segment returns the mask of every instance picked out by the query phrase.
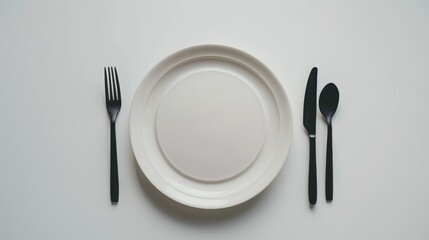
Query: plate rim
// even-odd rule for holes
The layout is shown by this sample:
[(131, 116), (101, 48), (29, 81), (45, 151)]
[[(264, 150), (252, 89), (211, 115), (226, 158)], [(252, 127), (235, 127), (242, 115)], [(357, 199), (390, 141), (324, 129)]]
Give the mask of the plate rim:
[[(253, 198), (265, 190), (274, 180), (279, 174), (284, 165), (289, 154), (293, 139), (293, 115), (289, 97), (286, 93), (283, 85), (269, 68), (257, 58), (247, 52), (235, 47), (217, 44), (201, 44), (180, 49), (168, 55), (160, 61), (156, 63), (140, 82), (135, 90), (130, 108), (129, 119), (129, 126), (131, 143), (134, 156), (141, 171), (153, 186), (167, 197), (181, 204), (195, 208), (204, 209), (219, 209), (231, 207), (241, 204)], [(286, 108), (283, 111), (278, 109), (279, 113), (285, 117), (290, 117), (286, 120), (280, 118), (280, 126), (283, 126), (289, 130), (287, 146), (276, 147), (276, 154), (272, 157), (273, 161), (281, 155), (283, 158), (278, 166), (268, 179), (266, 179), (262, 185), (260, 183), (256, 190), (238, 200), (220, 203), (215, 205), (205, 204), (199, 204), (195, 202), (185, 200), (172, 194), (157, 182), (154, 176), (147, 167), (147, 164), (141, 163), (144, 161), (150, 161), (147, 152), (143, 150), (145, 159), (137, 153), (136, 138), (133, 132), (133, 116), (137, 104), (136, 99), (150, 76), (160, 69), (162, 69), (162, 66), (178, 56), (194, 51), (204, 51), (204, 49), (220, 49), (224, 51), (231, 51), (235, 54), (239, 54), (244, 58), (249, 59), (261, 67), (265, 73), (269, 76), (270, 80), (266, 81), (268, 86), (276, 101), (276, 107), (280, 106), (279, 101), (281, 100)], [(270, 81), (276, 85), (276, 93), (274, 93)], [(191, 196), (200, 201), (205, 198), (199, 198), (196, 196)], [(261, 74), (252, 68), (257, 75)], [(242, 64), (246, 63), (234, 59)], [(273, 162), (268, 165), (272, 168)], [(170, 72), (171, 68), (164, 72)], [(247, 68), (251, 67), (245, 64)], [(153, 171), (157, 171), (155, 168)], [(254, 185), (255, 183), (249, 184)]]

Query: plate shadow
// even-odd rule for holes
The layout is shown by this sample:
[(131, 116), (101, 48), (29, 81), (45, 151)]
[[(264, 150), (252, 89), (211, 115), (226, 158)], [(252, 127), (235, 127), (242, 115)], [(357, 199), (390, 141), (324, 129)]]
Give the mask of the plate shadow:
[(250, 208), (256, 208), (262, 197), (270, 190), (270, 186), (253, 198), (239, 205), (222, 209), (200, 209), (187, 206), (173, 200), (166, 196), (153, 186), (141, 170), (137, 162), (134, 157), (136, 173), (138, 180), (139, 180), (142, 192), (145, 198), (149, 200), (150, 204), (157, 208), (162, 213), (174, 219), (194, 224), (209, 224), (233, 219), (248, 213)]

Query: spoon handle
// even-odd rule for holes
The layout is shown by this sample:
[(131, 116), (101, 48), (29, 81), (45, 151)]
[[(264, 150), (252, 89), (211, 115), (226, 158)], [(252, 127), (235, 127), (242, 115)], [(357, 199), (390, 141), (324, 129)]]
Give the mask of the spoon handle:
[(328, 125), (327, 143), (326, 162), (326, 169), (325, 190), (326, 200), (328, 201), (332, 201), (333, 199), (333, 164), (332, 143), (332, 124), (329, 120)]

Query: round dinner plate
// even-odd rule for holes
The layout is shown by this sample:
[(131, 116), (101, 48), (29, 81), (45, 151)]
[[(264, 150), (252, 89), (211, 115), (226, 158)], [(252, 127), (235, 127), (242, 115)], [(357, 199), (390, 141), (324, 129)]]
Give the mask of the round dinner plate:
[(230, 207), (249, 200), (267, 187), (279, 172), (288, 154), (292, 139), (292, 116), (289, 101), (280, 83), (269, 69), (254, 57), (238, 49), (219, 45), (201, 45), (184, 49), (169, 56), (154, 67), (143, 80), (135, 93), (130, 114), (130, 133), (133, 151), (139, 166), (151, 183), (160, 191), (173, 200), (192, 207), (207, 209), (216, 209)]

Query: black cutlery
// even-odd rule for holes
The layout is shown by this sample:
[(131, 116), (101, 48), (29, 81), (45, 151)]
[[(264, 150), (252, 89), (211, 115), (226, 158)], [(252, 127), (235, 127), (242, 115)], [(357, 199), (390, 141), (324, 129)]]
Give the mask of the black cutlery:
[(303, 122), (304, 126), (308, 133), (310, 142), (309, 159), (309, 178), (308, 187), (309, 201), (311, 205), (315, 204), (317, 200), (317, 185), (316, 162), (316, 148), (315, 144), (316, 140), (316, 124), (317, 86), (317, 69), (315, 66), (311, 71), (307, 84), (306, 89), (304, 101)]
[(328, 126), (327, 142), (326, 159), (326, 166), (325, 195), (327, 201), (332, 201), (333, 197), (333, 157), (332, 148), (333, 150), (332, 143), (332, 118), (337, 108), (339, 100), (339, 93), (338, 89), (335, 84), (329, 82), (323, 89), (320, 95), (319, 100), (319, 105), (320, 111), (325, 118)]
[(110, 173), (110, 194), (112, 203), (117, 203), (119, 198), (119, 185), (118, 170), (117, 157), (116, 140), (115, 125), (117, 117), (121, 107), (121, 96), (118, 76), (116, 68), (110, 67), (106, 68), (105, 66), (104, 70), (105, 86), (105, 92), (107, 111), (109, 115), (110, 119), (111, 133), (111, 153), (110, 166), (111, 164)]

